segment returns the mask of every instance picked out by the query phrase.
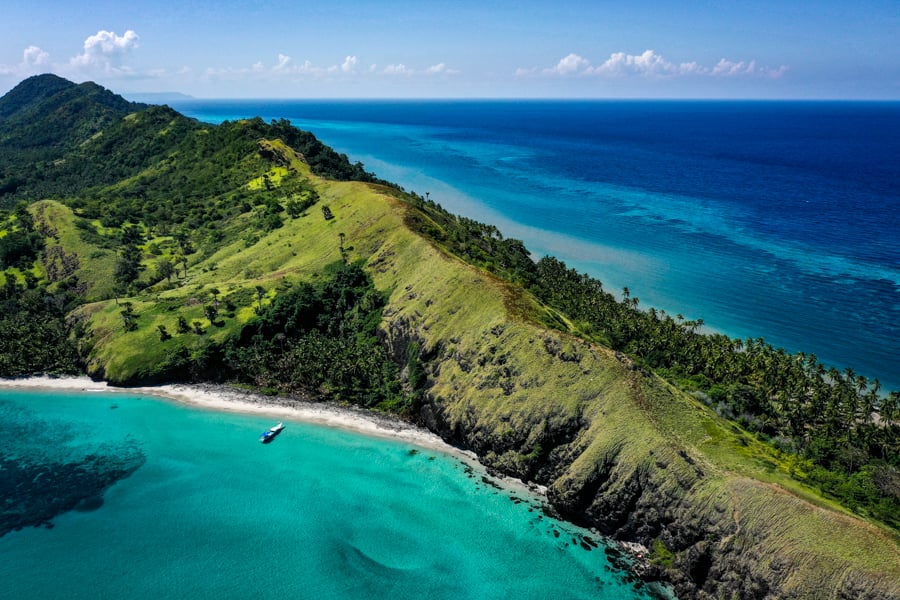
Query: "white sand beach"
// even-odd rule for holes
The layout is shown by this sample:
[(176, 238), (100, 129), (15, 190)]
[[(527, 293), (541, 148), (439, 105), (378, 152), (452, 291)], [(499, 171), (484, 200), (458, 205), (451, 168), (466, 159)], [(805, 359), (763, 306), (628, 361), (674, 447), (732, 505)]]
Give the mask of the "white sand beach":
[[(60, 377), (39, 376), (17, 379), (0, 379), (0, 388), (31, 389), (51, 389), (69, 391), (139, 394), (154, 396), (202, 409), (268, 416), (279, 420), (309, 423), (351, 431), (365, 435), (398, 440), (423, 448), (452, 455), (471, 465), (481, 467), (475, 454), (450, 445), (434, 433), (391, 416), (351, 406), (344, 406), (331, 403), (316, 403), (300, 399), (278, 396), (268, 396), (223, 385), (209, 385), (172, 384), (156, 386), (121, 388), (85, 377)], [(545, 497), (547, 488), (533, 484), (527, 484), (514, 478), (491, 476), (500, 484), (513, 491)]]
[(476, 458), (474, 454), (453, 447), (431, 432), (394, 418), (350, 406), (341, 406), (329, 403), (316, 403), (285, 397), (271, 397), (222, 385), (199, 385), (173, 384), (156, 386), (120, 388), (101, 381), (94, 381), (86, 377), (69, 377), (57, 378), (42, 376), (19, 379), (0, 379), (0, 387), (27, 389), (52, 389), (74, 391), (152, 395), (204, 409), (268, 416), (279, 419), (311, 423), (348, 430), (368, 435), (405, 441), (421, 447), (436, 450), (472, 460)]
[[(225, 385), (201, 384), (174, 384), (145, 387), (121, 388), (85, 377), (61, 377), (38, 376), (18, 379), (0, 379), (0, 388), (27, 389), (51, 389), (70, 391), (139, 394), (152, 396), (189, 405), (201, 409), (268, 416), (278, 420), (309, 423), (351, 431), (365, 435), (398, 440), (418, 447), (451, 455), (474, 467), (479, 472), (507, 490), (542, 503), (546, 503), (547, 487), (533, 483), (527, 483), (515, 478), (487, 473), (474, 452), (462, 450), (447, 443), (434, 433), (391, 416), (352, 406), (344, 406), (331, 403), (316, 403), (296, 398), (267, 396)], [(636, 567), (647, 566), (648, 549), (640, 544), (616, 542), (618, 546), (632, 557)]]

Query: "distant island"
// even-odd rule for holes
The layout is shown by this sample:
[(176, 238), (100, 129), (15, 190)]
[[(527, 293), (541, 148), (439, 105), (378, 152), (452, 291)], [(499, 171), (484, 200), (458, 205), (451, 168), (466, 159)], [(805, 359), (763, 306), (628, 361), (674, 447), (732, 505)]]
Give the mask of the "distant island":
[(195, 99), (190, 95), (178, 92), (133, 92), (121, 94), (127, 99), (134, 102), (152, 104), (161, 104)]
[(811, 354), (790, 354), (759, 339), (740, 340), (702, 332), (702, 324), (644, 306), (625, 289), (618, 300), (598, 281), (549, 256), (534, 262), (523, 242), (505, 237), (493, 226), (451, 214), (431, 200), (383, 181), (288, 122), (246, 119), (214, 126), (197, 122), (165, 106), (131, 102), (93, 83), (76, 84), (52, 75), (29, 77), (0, 100), (0, 377), (85, 374), (119, 385), (189, 382), (239, 383), (265, 393), (349, 402), (420, 423), (456, 446), (474, 451), (489, 469), (546, 486), (551, 504), (561, 515), (642, 550), (644, 578), (671, 581), (680, 598), (900, 598), (900, 394), (847, 370), (827, 369)]

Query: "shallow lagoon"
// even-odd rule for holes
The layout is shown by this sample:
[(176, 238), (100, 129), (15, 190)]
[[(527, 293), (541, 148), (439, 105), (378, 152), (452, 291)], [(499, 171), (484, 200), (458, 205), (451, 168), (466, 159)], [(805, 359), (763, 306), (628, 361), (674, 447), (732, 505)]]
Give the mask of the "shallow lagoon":
[[(260, 445), (257, 435), (273, 423), (261, 417), (196, 409), (155, 398), (118, 394), (0, 390), (0, 447), (4, 459), (45, 466), (40, 477), (49, 482), (65, 463), (85, 495), (76, 508), (51, 518), (50, 526), (26, 527), (0, 537), (0, 597), (87, 598), (247, 597), (258, 594), (319, 598), (646, 598), (626, 573), (609, 564), (603, 545), (588, 552), (580, 543), (587, 532), (544, 516), (536, 499), (485, 482), (480, 473), (458, 459), (439, 452), (325, 427), (292, 422), (272, 444)], [(16, 499), (9, 470), (0, 475), (7, 513)], [(102, 491), (110, 473), (123, 475)], [(40, 484), (30, 494), (40, 496)]]

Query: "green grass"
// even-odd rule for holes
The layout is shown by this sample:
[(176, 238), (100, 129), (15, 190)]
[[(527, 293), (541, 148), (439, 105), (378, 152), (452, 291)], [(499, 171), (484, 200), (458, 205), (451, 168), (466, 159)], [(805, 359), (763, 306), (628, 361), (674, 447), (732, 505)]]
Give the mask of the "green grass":
[(114, 251), (84, 242), (75, 224), (80, 218), (75, 215), (71, 209), (56, 201), (45, 200), (34, 204), (32, 210), (33, 214), (43, 214), (43, 218), (50, 222), (58, 234), (58, 240), (48, 240), (48, 247), (59, 246), (68, 254), (77, 255), (79, 266), (75, 273), (80, 281), (87, 284), (87, 300), (93, 300), (111, 296), (113, 289), (113, 274), (115, 267), (116, 256)]
[(248, 189), (253, 190), (257, 190), (266, 189), (265, 182), (267, 178), (270, 186), (279, 186), (282, 180), (288, 173), (288, 169), (285, 167), (276, 166), (266, 172), (265, 174), (251, 180), (247, 185)]

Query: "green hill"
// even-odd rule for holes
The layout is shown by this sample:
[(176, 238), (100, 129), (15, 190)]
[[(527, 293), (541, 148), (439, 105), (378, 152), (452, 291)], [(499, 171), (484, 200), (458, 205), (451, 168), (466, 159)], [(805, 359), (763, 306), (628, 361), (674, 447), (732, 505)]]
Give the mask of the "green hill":
[(52, 74), (43, 74), (26, 79), (6, 94), (0, 100), (0, 119), (7, 120), (13, 119), (20, 113), (33, 109), (44, 101), (58, 93), (77, 86), (72, 82)]
[[(16, 207), (0, 220), (0, 266), (5, 270), (0, 327), (0, 375), (78, 369), (118, 384), (170, 381), (232, 381), (269, 391), (335, 399), (394, 412), (424, 424), (450, 442), (474, 450), (491, 469), (545, 485), (555, 510), (615, 538), (643, 543), (651, 552), (647, 574), (672, 580), (681, 598), (900, 598), (900, 543), (890, 521), (892, 495), (865, 488), (885, 509), (823, 492), (807, 474), (817, 467), (807, 455), (771, 444), (765, 430), (719, 416), (696, 391), (699, 380), (664, 345), (704, 344), (687, 325), (669, 330), (666, 318), (646, 321), (659, 330), (656, 359), (639, 334), (647, 317), (628, 301), (610, 306), (595, 282), (544, 261), (535, 265), (519, 241), (505, 239), (494, 228), (450, 215), (437, 206), (380, 181), (287, 122), (242, 121), (211, 127), (185, 118), (164, 106), (124, 112), (75, 145), (83, 125), (61, 126), (49, 147), (40, 185), (13, 159), (4, 164), (5, 176), (27, 182), (0, 195), (7, 207), (44, 189), (40, 200)], [(0, 145), (8, 153), (33, 125), (16, 115), (31, 114), (35, 123), (45, 123), (63, 107), (51, 98), (80, 92), (76, 106), (91, 104), (93, 89), (52, 81), (30, 101), (21, 89), (0, 104), (14, 119), (0, 122)], [(849, 426), (848, 437), (871, 433), (870, 447), (893, 453), (893, 416), (882, 416), (877, 427)], [(734, 375), (763, 389), (765, 371), (739, 372)], [(866, 463), (891, 475), (893, 455)]]
[(145, 109), (147, 105), (131, 103), (91, 82), (78, 85), (51, 74), (45, 74), (26, 79), (0, 99), (0, 207), (10, 207), (13, 198), (36, 198), (65, 192), (72, 179), (60, 179), (53, 172), (54, 167), (80, 145), (133, 111)]

